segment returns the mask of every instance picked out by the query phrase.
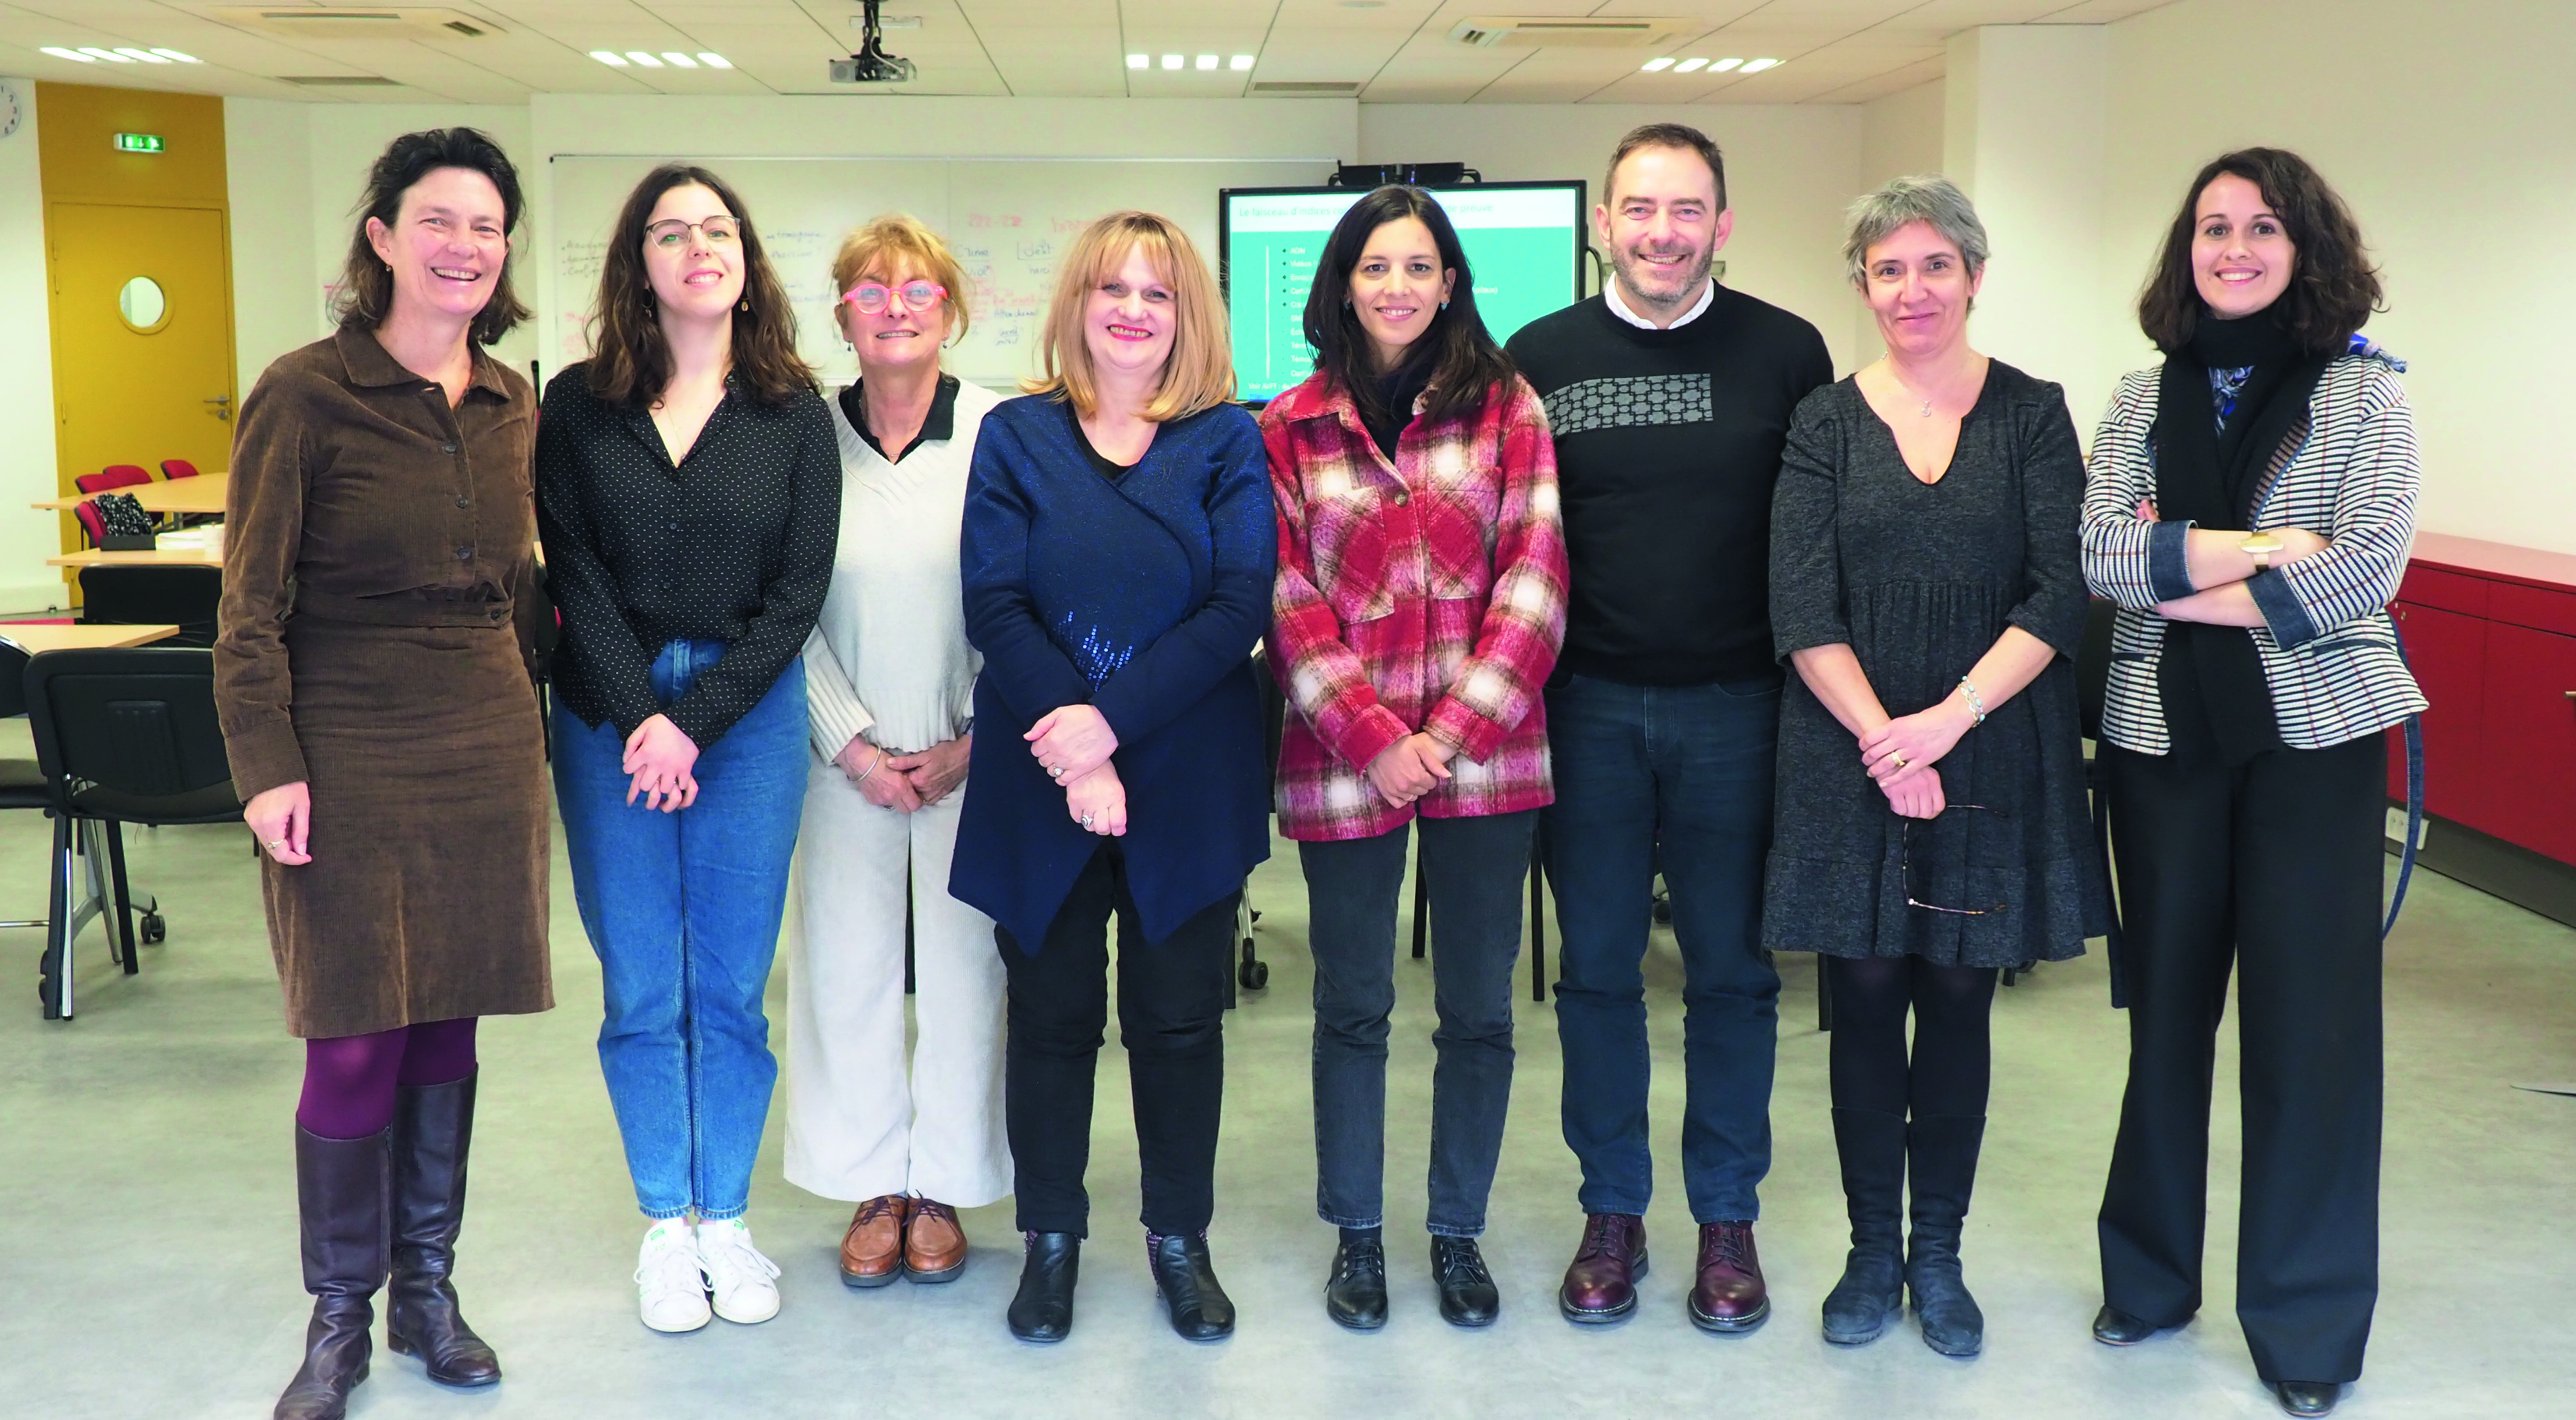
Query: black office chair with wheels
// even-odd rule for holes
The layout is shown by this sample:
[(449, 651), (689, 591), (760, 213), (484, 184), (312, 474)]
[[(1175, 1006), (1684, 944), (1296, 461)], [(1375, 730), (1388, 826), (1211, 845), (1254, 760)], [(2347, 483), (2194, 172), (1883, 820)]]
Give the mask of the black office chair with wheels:
[[(15, 809), (48, 810), (53, 801), (48, 782), (36, 760), (0, 759), (0, 811)], [(14, 718), (25, 715), (23, 675), (30, 658), (25, 650), (0, 640), (0, 718)], [(48, 919), (0, 921), (0, 929), (49, 927)]]
[(51, 928), (39, 989), (47, 1019), (70, 1019), (74, 1013), (73, 947), (79, 921), (73, 901), (74, 843), (87, 824), (103, 825), (114, 894), (114, 915), (129, 975), (138, 969), (120, 826), (237, 822), (243, 807), (235, 792), (214, 705), (212, 653), (203, 649), (144, 648), (54, 651), (31, 659), (25, 677), (25, 695), (40, 766), (48, 782), (55, 820)]
[(209, 648), (214, 644), (217, 610), (222, 586), (220, 569), (210, 566), (100, 565), (80, 569), (84, 623), (128, 625), (170, 623), (181, 627), (177, 635), (157, 644), (171, 648), (192, 647)]

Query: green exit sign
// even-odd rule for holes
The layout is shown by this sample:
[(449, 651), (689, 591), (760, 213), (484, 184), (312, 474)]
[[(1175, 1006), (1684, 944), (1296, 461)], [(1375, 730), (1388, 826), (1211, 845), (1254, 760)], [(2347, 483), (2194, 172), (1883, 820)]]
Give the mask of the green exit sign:
[(118, 133), (113, 136), (117, 151), (133, 153), (161, 153), (166, 149), (162, 135), (139, 133)]

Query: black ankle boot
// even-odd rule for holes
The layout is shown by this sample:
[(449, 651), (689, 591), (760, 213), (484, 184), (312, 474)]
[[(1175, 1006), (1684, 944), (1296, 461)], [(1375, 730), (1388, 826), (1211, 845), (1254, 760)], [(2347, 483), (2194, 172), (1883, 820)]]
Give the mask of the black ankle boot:
[(1982, 1348), (1983, 1315), (1964, 1283), (1959, 1248), (1985, 1122), (1984, 1117), (1916, 1117), (1909, 1122), (1907, 1133), (1912, 1195), (1912, 1226), (1904, 1274), (1925, 1343), (1941, 1355), (1975, 1357)]
[(1431, 1261), (1443, 1319), (1455, 1326), (1474, 1328), (1491, 1325), (1499, 1315), (1499, 1293), (1475, 1239), (1434, 1234), (1431, 1239)]
[(1860, 1345), (1878, 1338), (1891, 1318), (1901, 1313), (1904, 1298), (1903, 1195), (1907, 1129), (1902, 1116), (1882, 1111), (1834, 1108), (1832, 1117), (1852, 1240), (1844, 1272), (1822, 1305), (1823, 1338), (1836, 1345)]
[(1380, 1228), (1342, 1228), (1325, 1294), (1328, 1317), (1347, 1329), (1369, 1331), (1384, 1326), (1388, 1313), (1385, 1259)]
[(316, 1297), (304, 1362), (277, 1403), (273, 1420), (342, 1420), (350, 1392), (367, 1377), (371, 1352), (372, 1300), (389, 1271), (388, 1192), (390, 1130), (353, 1140), (332, 1140), (313, 1135), (298, 1126), (295, 1132), (302, 1261), (306, 1290)]
[(1081, 1235), (1067, 1232), (1025, 1234), (1026, 1254), (1018, 1288), (1006, 1316), (1011, 1333), (1021, 1341), (1041, 1344), (1059, 1342), (1069, 1334), (1073, 1318), (1073, 1301), (1078, 1275)]
[(462, 1224), (476, 1080), (472, 1073), (460, 1081), (432, 1086), (398, 1088), (392, 1140), (392, 1244), (386, 1327), (388, 1348), (396, 1354), (421, 1356), (431, 1380), (448, 1386), (473, 1387), (497, 1383), (502, 1373), (492, 1350), (463, 1320), (451, 1279), (454, 1244)]
[(1220, 1340), (1232, 1335), (1236, 1312), (1214, 1273), (1204, 1234), (1162, 1235), (1148, 1233), (1149, 1262), (1160, 1294), (1167, 1304), (1172, 1328), (1186, 1340), (1206, 1342)]

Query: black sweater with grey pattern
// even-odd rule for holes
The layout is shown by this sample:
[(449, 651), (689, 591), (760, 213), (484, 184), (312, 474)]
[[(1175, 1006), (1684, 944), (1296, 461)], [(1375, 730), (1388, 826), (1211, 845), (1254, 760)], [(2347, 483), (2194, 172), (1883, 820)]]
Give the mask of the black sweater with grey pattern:
[(1597, 295), (1522, 327), (1508, 342), (1508, 353), (1545, 403), (1553, 435), (1571, 577), (1568, 625), (1559, 671), (1633, 685), (1696, 686), (1777, 675), (1767, 604), (1769, 509), (1792, 413), (1808, 393), (1833, 381), (1831, 360), (1817, 328), (1796, 315), (1721, 285), (1707, 311), (1677, 329), (1651, 330), (1624, 323)]

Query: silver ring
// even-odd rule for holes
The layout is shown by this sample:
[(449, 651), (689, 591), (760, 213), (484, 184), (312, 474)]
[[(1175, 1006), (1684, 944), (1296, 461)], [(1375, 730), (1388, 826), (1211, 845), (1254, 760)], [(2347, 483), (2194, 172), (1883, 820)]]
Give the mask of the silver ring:
[(1081, 816), (1080, 824), (1087, 829), (1093, 826), (1096, 814), (1086, 813)]
[(273, 850), (282, 850), (287, 847), (288, 840), (282, 839), (267, 840), (265, 846)]
[(1060, 779), (1065, 771), (1061, 765), (1052, 765), (1047, 767), (1047, 771), (1051, 778), (1055, 778)]

